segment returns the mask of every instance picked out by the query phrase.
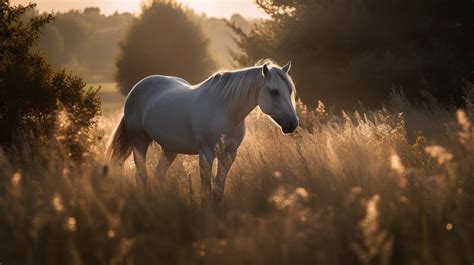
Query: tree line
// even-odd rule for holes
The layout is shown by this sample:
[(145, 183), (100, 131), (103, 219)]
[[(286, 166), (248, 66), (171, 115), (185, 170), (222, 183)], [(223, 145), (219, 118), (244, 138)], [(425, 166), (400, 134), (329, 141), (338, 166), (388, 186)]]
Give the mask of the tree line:
[[(55, 19), (42, 28), (39, 43), (39, 48), (46, 56), (49, 62), (55, 67), (64, 67), (81, 75), (89, 82), (113, 82), (118, 75), (116, 64), (121, 55), (120, 50), (123, 45), (130, 36), (136, 27), (147, 27), (146, 31), (154, 33), (134, 37), (134, 41), (139, 41), (137, 45), (143, 45), (151, 41), (150, 45), (159, 45), (161, 40), (174, 34), (180, 34), (175, 30), (187, 25), (196, 24), (194, 28), (195, 37), (201, 35), (206, 41), (200, 46), (196, 46), (196, 50), (205, 49), (215, 66), (212, 70), (219, 68), (230, 68), (234, 66), (233, 59), (227, 51), (237, 49), (232, 30), (228, 28), (225, 20), (199, 15), (184, 7), (172, 2), (152, 2), (152, 4), (144, 7), (143, 13), (136, 17), (129, 13), (114, 13), (110, 15), (103, 14), (99, 8), (91, 7), (81, 11), (73, 10), (63, 13), (55, 13)], [(182, 46), (172, 44), (171, 51), (162, 46), (155, 46), (153, 50), (158, 50), (156, 57), (148, 55), (143, 62), (150, 61), (161, 56), (171, 54), (179, 55)], [(236, 14), (229, 20), (245, 29), (249, 29), (251, 22)], [(188, 74), (168, 68), (157, 68), (148, 70), (158, 74), (160, 70), (167, 73)], [(181, 42), (175, 38), (173, 40), (182, 43), (193, 39), (183, 34)], [(29, 17), (40, 15), (38, 11), (29, 11)], [(158, 27), (161, 25), (168, 25), (168, 27)], [(174, 15), (170, 18), (167, 12)], [(187, 69), (184, 63), (181, 67)], [(187, 78), (194, 79), (192, 75)], [(146, 24), (151, 22), (157, 24)], [(166, 57), (160, 60), (165, 61)], [(157, 37), (153, 35), (157, 32)], [(182, 12), (183, 16), (179, 16)]]

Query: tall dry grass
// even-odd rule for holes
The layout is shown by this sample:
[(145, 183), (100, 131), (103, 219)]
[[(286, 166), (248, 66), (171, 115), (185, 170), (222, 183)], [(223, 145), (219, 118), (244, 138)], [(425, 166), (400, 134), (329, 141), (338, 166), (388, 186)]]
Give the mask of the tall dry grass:
[[(229, 175), (223, 202), (219, 209), (202, 208), (199, 204), (198, 167), (195, 157), (180, 156), (172, 166), (165, 183), (143, 192), (136, 190), (132, 162), (126, 162), (123, 169), (106, 167), (104, 153), (105, 136), (83, 164), (74, 163), (61, 149), (61, 142), (47, 144), (31, 143), (16, 151), (14, 156), (0, 158), (0, 264), (13, 264), (471, 264), (474, 260), (474, 139), (472, 123), (472, 98), (466, 97), (466, 108), (462, 110), (446, 110), (433, 102), (420, 106), (411, 105), (401, 94), (395, 94), (391, 104), (382, 110), (336, 114), (327, 112), (322, 104), (314, 111), (300, 105), (298, 110), (302, 122), (307, 129), (299, 129), (295, 135), (286, 136), (257, 110), (248, 119), (248, 132)], [(108, 135), (119, 115), (103, 117), (98, 135)], [(157, 163), (157, 145), (148, 155), (149, 171)]]

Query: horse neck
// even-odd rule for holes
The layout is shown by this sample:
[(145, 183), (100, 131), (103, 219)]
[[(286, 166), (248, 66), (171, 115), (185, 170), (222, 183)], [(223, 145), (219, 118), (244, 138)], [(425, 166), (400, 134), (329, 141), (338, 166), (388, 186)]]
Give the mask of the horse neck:
[(240, 123), (258, 104), (258, 99), (261, 88), (263, 87), (264, 81), (263, 77), (261, 76), (261, 72), (260, 68), (250, 68), (242, 71), (248, 71), (247, 77), (252, 79), (244, 83), (235, 88), (240, 90), (238, 94), (241, 96), (237, 97), (228, 97), (224, 99), (226, 105), (232, 118), (235, 122)]

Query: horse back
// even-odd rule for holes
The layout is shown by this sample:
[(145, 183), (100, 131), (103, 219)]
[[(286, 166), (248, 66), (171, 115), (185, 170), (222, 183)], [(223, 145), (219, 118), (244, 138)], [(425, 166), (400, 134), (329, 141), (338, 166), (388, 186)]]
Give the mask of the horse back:
[(183, 79), (169, 76), (153, 75), (145, 78), (138, 82), (130, 91), (126, 98), (124, 106), (124, 115), (126, 124), (128, 128), (137, 128), (142, 127), (142, 121), (143, 121), (145, 112), (151, 107), (158, 98), (171, 89), (183, 89), (190, 84)]

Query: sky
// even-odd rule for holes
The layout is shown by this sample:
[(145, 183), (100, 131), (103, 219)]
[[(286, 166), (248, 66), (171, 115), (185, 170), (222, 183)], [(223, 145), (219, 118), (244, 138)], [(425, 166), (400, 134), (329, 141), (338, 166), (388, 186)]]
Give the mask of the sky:
[[(12, 0), (11, 3), (15, 5), (20, 4), (27, 5), (30, 1), (37, 3), (37, 6), (40, 11), (48, 11), (63, 12), (72, 9), (81, 9), (92, 6), (94, 7), (98, 7), (103, 11), (101, 13), (110, 14), (117, 10), (120, 12), (131, 12), (136, 14), (140, 12), (140, 5), (143, 0), (58, 0)], [(180, 2), (195, 10), (198, 14), (205, 13), (207, 16), (229, 18), (233, 13), (238, 13), (248, 18), (261, 18), (265, 16), (264, 12), (259, 9), (254, 3), (254, 0), (177, 0)]]

